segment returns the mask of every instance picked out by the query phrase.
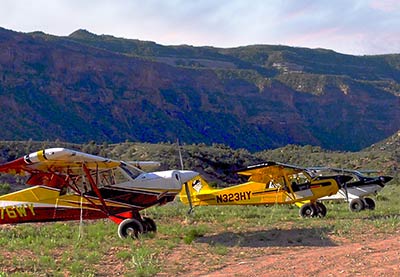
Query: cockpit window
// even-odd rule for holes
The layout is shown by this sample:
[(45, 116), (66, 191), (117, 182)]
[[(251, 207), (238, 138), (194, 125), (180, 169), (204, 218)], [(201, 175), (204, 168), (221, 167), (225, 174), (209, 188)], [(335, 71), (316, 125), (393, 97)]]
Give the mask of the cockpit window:
[(300, 184), (304, 184), (310, 182), (309, 177), (302, 172), (300, 172), (295, 174), (289, 175), (288, 174), (288, 179), (291, 184), (293, 183)]
[(269, 188), (273, 188), (284, 189), (286, 187), (285, 184), (285, 180), (283, 176), (279, 176), (281, 177), (275, 178), (270, 179), (270, 180), (267, 187)]
[(128, 164), (122, 163), (121, 162), (120, 168), (129, 178), (134, 179), (138, 177), (143, 172), (137, 168), (133, 166), (129, 166)]

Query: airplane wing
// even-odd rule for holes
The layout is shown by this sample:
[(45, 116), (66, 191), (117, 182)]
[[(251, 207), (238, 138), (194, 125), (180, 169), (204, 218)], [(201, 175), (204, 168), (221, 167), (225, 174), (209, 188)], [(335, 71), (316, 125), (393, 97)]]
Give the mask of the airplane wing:
[(152, 171), (158, 168), (161, 164), (160, 162), (152, 161), (128, 161), (126, 163), (135, 167), (142, 170), (147, 171)]
[(267, 162), (255, 165), (249, 166), (237, 172), (238, 174), (249, 177), (249, 181), (262, 182), (266, 183), (272, 179), (278, 178), (285, 175), (293, 174), (301, 172), (306, 169), (299, 167), (282, 163), (275, 162)]
[(78, 175), (82, 173), (82, 167), (83, 163), (88, 169), (110, 169), (119, 166), (122, 162), (77, 151), (63, 148), (51, 148), (38, 151), (4, 164), (0, 165), (0, 173), (4, 173), (24, 175), (39, 173), (54, 173), (62, 175), (66, 174), (73, 175)]

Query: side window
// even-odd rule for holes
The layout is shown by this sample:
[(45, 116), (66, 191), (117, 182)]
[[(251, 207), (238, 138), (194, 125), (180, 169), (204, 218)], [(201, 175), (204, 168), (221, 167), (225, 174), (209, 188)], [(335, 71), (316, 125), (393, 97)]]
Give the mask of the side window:
[(297, 175), (298, 184), (302, 184), (309, 183), (310, 181), (308, 177), (303, 173), (302, 172), (298, 174)]
[(295, 192), (296, 191), (309, 189), (310, 181), (309, 177), (304, 174), (305, 173), (299, 172), (301, 173), (291, 174), (293, 175), (288, 175), (288, 179), (293, 191)]
[(286, 189), (286, 187), (285, 180), (283, 176), (280, 176), (280, 177), (272, 179), (271, 179), (267, 185), (267, 188), (273, 188)]

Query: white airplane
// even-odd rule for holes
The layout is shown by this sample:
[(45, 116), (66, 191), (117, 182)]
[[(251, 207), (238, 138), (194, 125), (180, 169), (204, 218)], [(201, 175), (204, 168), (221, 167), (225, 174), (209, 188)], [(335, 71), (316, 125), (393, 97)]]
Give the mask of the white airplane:
[(339, 174), (345, 174), (351, 176), (352, 178), (349, 182), (345, 183), (337, 193), (333, 195), (320, 198), (321, 201), (333, 200), (344, 201), (348, 202), (350, 211), (357, 212), (366, 209), (374, 210), (376, 205), (374, 199), (366, 196), (376, 195), (384, 187), (387, 182), (391, 181), (394, 177), (386, 176), (366, 176), (365, 173), (372, 173), (377, 171), (361, 171), (345, 169), (322, 167), (316, 167), (314, 168), (308, 168), (308, 170), (317, 176), (321, 176), (335, 172)]

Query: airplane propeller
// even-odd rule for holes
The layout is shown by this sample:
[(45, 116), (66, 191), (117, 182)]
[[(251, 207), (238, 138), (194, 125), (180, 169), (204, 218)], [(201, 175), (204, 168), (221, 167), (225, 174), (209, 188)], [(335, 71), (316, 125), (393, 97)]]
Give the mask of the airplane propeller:
[[(189, 207), (188, 214), (190, 215), (193, 211), (193, 206), (190, 191), (188, 182), (185, 182), (184, 187), (185, 185), (185, 191), (188, 199)], [(179, 153), (180, 162), (181, 166), (181, 170), (184, 170), (184, 165), (179, 140), (177, 140), (178, 149)]]
[(350, 202), (349, 201), (348, 191), (347, 182), (344, 183), (344, 188), (346, 200), (346, 202)]
[(185, 188), (186, 194), (188, 198), (189, 206), (188, 214), (191, 214), (193, 211), (193, 204), (192, 204), (190, 192), (189, 187), (187, 181), (185, 184)]
[(180, 160), (181, 170), (184, 170), (183, 158), (182, 157), (181, 149), (180, 144), (178, 139), (177, 141), (179, 156)]
[[(343, 187), (345, 192), (346, 202), (349, 202), (348, 190), (347, 181), (345, 181), (342, 186)], [(346, 174), (345, 173), (342, 167), (342, 175)]]

